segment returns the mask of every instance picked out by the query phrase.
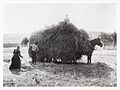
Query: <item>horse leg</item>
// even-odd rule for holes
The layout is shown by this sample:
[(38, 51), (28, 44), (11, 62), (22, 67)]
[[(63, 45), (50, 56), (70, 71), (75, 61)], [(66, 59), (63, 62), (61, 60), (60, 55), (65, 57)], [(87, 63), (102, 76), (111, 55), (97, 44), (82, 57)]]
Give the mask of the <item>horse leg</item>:
[(90, 64), (91, 62), (91, 55), (88, 55), (87, 58), (87, 64)]
[(89, 54), (87, 57), (87, 64), (89, 64)]
[(91, 64), (91, 59), (93, 51), (90, 53), (90, 62)]
[(91, 55), (90, 57), (90, 65), (91, 63)]
[(91, 65), (91, 56), (93, 55), (90, 55), (89, 58), (89, 62)]

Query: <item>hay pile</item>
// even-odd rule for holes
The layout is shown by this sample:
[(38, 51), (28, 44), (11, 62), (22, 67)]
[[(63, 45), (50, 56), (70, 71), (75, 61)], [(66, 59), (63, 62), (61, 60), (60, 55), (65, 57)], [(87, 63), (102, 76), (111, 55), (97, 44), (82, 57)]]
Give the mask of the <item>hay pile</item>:
[[(82, 30), (80, 30), (71, 23), (66, 21), (63, 21), (56, 25), (53, 25), (42, 32), (38, 31), (40, 32), (35, 32), (35, 33), (31, 35), (30, 40), (30, 44), (37, 42), (38, 42), (39, 51), (38, 55), (39, 61), (43, 61), (46, 62), (44, 61), (51, 62), (53, 58), (55, 62), (57, 59), (61, 59), (62, 62), (65, 63), (76, 61), (76, 54), (83, 46), (85, 42), (86, 41), (87, 41), (89, 37), (86, 31)], [(29, 53), (30, 55), (30, 52)]]
[(27, 37), (23, 38), (23, 40), (21, 42), (21, 46), (27, 46), (27, 45), (29, 41)]
[(29, 38), (29, 44), (32, 44), (39, 41), (42, 37), (42, 33), (44, 32), (41, 31), (37, 31), (33, 32)]

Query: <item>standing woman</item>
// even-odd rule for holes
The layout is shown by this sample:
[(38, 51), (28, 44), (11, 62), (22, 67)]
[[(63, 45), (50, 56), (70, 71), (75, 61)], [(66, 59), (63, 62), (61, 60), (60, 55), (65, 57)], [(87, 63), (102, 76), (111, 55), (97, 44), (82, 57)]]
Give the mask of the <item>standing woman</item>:
[(12, 70), (16, 70), (14, 69), (19, 70), (20, 70), (21, 66), (20, 56), (22, 59), (23, 57), (22, 55), (21, 57), (20, 51), (20, 47), (18, 45), (16, 50), (15, 48), (13, 54), (14, 54), (11, 61), (12, 61), (10, 66), (9, 69)]

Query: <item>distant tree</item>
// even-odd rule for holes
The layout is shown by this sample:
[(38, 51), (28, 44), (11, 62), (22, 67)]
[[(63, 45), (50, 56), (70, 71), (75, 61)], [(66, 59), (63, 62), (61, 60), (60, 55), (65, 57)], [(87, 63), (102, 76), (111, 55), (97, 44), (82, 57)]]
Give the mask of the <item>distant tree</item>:
[(108, 44), (114, 43), (113, 42), (113, 36), (112, 38), (111, 34), (103, 32), (101, 32), (100, 36), (101, 40), (104, 44), (104, 48), (105, 50), (105, 46)]
[(21, 46), (27, 46), (27, 45), (29, 41), (27, 37), (23, 38), (23, 39), (21, 43)]
[(114, 41), (113, 44), (114, 48), (115, 47), (117, 43), (117, 33), (115, 32), (111, 34), (111, 35)]

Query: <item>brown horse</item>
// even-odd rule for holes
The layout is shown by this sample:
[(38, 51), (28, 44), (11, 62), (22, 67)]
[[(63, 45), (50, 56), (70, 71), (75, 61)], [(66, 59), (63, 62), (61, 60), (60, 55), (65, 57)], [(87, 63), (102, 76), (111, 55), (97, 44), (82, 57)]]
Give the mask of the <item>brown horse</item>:
[(101, 48), (103, 45), (99, 38), (95, 38), (95, 39), (88, 41), (86, 41), (86, 42), (82, 49), (80, 50), (79, 51), (76, 56), (76, 59), (80, 59), (82, 56), (83, 55), (87, 55), (87, 62), (88, 64), (92, 62), (91, 61), (92, 54), (95, 49), (94, 49), (96, 45), (100, 46)]

